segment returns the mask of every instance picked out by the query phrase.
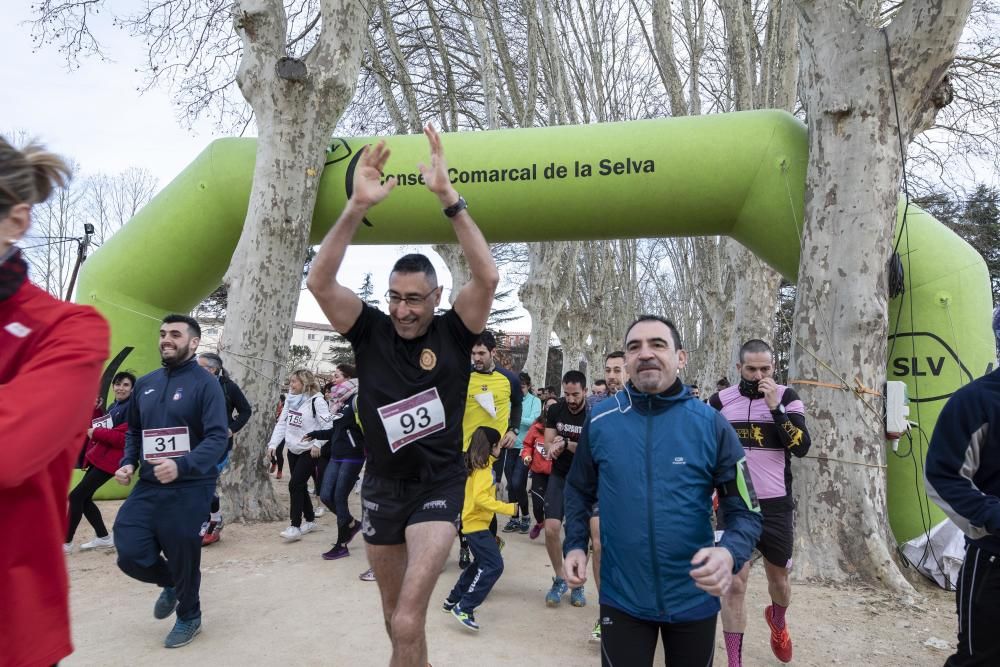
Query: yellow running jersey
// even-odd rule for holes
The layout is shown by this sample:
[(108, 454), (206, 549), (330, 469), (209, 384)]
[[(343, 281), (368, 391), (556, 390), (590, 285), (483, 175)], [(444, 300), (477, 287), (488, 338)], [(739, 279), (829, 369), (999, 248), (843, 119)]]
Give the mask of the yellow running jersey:
[(509, 430), (517, 431), (520, 424), (523, 397), (518, 377), (509, 371), (496, 365), (493, 371), (486, 373), (473, 370), (470, 375), (465, 411), (463, 421), (463, 451), (467, 451), (474, 431), (481, 426), (487, 426), (495, 429), (502, 435)]

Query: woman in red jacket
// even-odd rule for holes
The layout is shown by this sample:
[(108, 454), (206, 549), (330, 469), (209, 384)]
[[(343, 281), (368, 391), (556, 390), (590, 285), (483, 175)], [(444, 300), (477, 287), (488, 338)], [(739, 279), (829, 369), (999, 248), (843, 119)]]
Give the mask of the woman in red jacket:
[(74, 534), (84, 515), (95, 531), (96, 539), (81, 545), (81, 550), (114, 548), (114, 542), (105, 525), (99, 508), (93, 501), (93, 496), (100, 487), (114, 476), (123, 455), (128, 425), (126, 419), (136, 377), (131, 372), (119, 372), (114, 376), (112, 384), (115, 400), (104, 415), (92, 421), (92, 426), (88, 431), (89, 444), (84, 459), (85, 474), (69, 495), (69, 523), (64, 550), (67, 554), (72, 553)]
[(109, 329), (103, 318), (93, 309), (60, 301), (27, 280), (27, 264), (16, 244), (25, 237), (31, 223), (31, 206), (47, 199), (56, 184), (64, 185), (70, 172), (63, 160), (35, 145), (18, 151), (0, 136), (0, 431), (3, 435), (0, 480), (0, 535), (4, 535), (0, 552), (0, 664), (33, 667), (54, 665), (72, 652), (68, 599), (68, 579), (62, 547), (67, 528), (66, 499), (72, 471), (100, 385), (101, 370), (109, 350)]

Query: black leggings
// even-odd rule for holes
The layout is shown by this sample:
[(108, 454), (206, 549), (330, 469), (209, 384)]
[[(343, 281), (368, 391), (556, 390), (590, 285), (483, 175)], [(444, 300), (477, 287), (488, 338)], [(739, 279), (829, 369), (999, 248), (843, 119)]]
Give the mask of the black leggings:
[(542, 523), (545, 518), (544, 510), (546, 489), (549, 475), (544, 473), (532, 472), (531, 477), (532, 482), (530, 494), (533, 514), (536, 523)]
[(652, 667), (659, 637), (663, 638), (665, 665), (672, 667), (711, 667), (714, 656), (717, 614), (703, 620), (683, 623), (662, 623), (640, 620), (612, 607), (602, 604), (600, 608), (602, 631), (601, 646), (603, 667)]
[(66, 543), (72, 542), (77, 528), (84, 515), (93, 528), (98, 538), (108, 537), (108, 533), (100, 511), (92, 499), (97, 490), (110, 479), (114, 476), (91, 465), (86, 471), (80, 482), (69, 494), (69, 522)]
[(314, 522), (315, 516), (308, 489), (307, 484), (315, 469), (315, 462), (308, 451), (302, 454), (296, 454), (289, 451), (288, 456), (290, 471), (289, 489), (290, 499), (290, 521), (292, 526), (300, 527), (303, 516), (307, 522)]
[(279, 444), (276, 449), (272, 455), (272, 463), (276, 465), (279, 472), (283, 471), (284, 463), (284, 439)]

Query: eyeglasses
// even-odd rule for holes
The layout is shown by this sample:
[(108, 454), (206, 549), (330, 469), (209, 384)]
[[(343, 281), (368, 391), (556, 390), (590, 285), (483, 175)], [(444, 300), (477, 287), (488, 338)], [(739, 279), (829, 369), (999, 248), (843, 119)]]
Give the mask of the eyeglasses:
[(423, 296), (415, 295), (401, 296), (390, 291), (385, 294), (385, 298), (388, 304), (392, 306), (398, 306), (401, 302), (405, 302), (408, 307), (414, 308), (423, 305), (427, 298), (436, 292), (439, 287), (435, 287), (429, 292)]

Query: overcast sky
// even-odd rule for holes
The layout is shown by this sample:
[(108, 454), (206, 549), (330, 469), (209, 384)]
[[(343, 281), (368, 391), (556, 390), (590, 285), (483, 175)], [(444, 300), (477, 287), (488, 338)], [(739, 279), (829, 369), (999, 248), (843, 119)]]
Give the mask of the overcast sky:
[[(184, 169), (214, 137), (226, 136), (206, 121), (190, 131), (177, 121), (172, 101), (164, 90), (154, 89), (140, 95), (143, 77), (135, 71), (143, 56), (141, 43), (103, 22), (95, 27), (110, 60), (82, 59), (79, 68), (68, 72), (63, 57), (51, 46), (35, 52), (26, 22), (30, 15), (28, 2), (6, 2), (0, 32), (0, 87), (5, 102), (0, 106), (0, 134), (22, 131), (46, 144), (50, 149), (77, 162), (79, 175), (119, 172), (130, 167), (146, 168), (154, 174), (162, 188)], [(426, 252), (436, 266), (441, 283), (450, 287), (450, 272), (429, 246), (358, 246), (349, 248), (341, 273), (342, 283), (358, 288), (366, 272), (372, 272), (377, 295), (385, 293), (391, 264), (404, 252)], [(310, 293), (303, 291), (295, 319), (316, 322), (326, 321)], [(531, 326), (525, 310), (522, 319), (504, 326), (507, 331), (528, 330)]]

